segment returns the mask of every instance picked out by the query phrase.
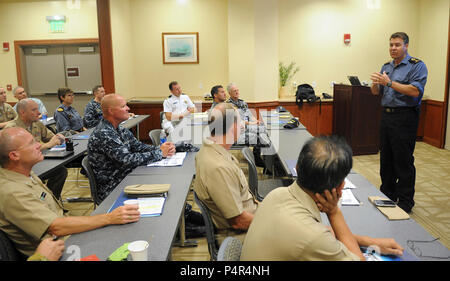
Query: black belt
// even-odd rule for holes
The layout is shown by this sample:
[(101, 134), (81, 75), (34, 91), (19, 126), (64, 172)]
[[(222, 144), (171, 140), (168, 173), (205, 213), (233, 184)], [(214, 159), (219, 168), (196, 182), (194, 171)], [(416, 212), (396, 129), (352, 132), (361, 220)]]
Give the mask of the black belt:
[(417, 106), (413, 106), (415, 107), (383, 107), (383, 112), (392, 113), (408, 111), (416, 110), (417, 108)]

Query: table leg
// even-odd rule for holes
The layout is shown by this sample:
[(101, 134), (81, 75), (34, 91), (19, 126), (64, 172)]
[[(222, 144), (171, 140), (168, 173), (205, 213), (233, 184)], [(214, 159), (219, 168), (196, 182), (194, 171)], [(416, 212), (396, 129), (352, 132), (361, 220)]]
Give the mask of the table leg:
[(181, 216), (181, 220), (180, 224), (179, 231), (180, 240), (174, 243), (174, 246), (183, 247), (196, 247), (198, 246), (198, 242), (195, 240), (186, 240), (185, 223), (185, 214), (184, 207)]

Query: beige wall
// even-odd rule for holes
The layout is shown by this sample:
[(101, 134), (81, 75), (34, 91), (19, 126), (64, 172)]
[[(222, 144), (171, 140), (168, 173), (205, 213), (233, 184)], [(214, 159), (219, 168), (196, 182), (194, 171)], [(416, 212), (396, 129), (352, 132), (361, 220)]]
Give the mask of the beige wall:
[(229, 74), (230, 82), (236, 83), (240, 90), (240, 98), (248, 101), (272, 101), (277, 99), (278, 93), (278, 25), (277, 0), (228, 0), (228, 40)]
[(254, 99), (254, 71), (255, 73), (254, 66), (255, 63), (254, 52), (255, 41), (254, 36), (254, 14), (253, 10), (254, 0), (228, 0), (228, 40), (229, 76), (230, 82), (233, 82), (237, 84), (240, 90), (240, 95), (242, 99), (247, 100)]
[(132, 34), (131, 11), (130, 0), (115, 0), (110, 2), (111, 16), (111, 22), (113, 53), (115, 88), (117, 93), (126, 96), (132, 96), (132, 93), (135, 93), (135, 71), (134, 62), (135, 58), (133, 54)]
[[(132, 55), (115, 52), (115, 57), (124, 55), (133, 61), (115, 60), (114, 65), (116, 78), (122, 72), (133, 73), (132, 77), (125, 78), (116, 85), (116, 91), (121, 93), (128, 98), (135, 97), (163, 97), (169, 94), (168, 83), (173, 80), (177, 80), (181, 85), (185, 93), (194, 96), (200, 96), (209, 91), (216, 84), (226, 84), (228, 80), (228, 55), (227, 0), (190, 0), (183, 4), (178, 1), (156, 0), (152, 1), (144, 0), (131, 0), (129, 1), (111, 1), (112, 14), (129, 14), (122, 18), (112, 18), (113, 30), (113, 46), (119, 45), (123, 49), (128, 50)], [(162, 64), (162, 37), (162, 32), (199, 32), (199, 64)], [(120, 28), (119, 20), (130, 26), (130, 29)], [(129, 11), (124, 10), (117, 11), (125, 6)], [(130, 86), (133, 91), (129, 91)]]
[[(374, 10), (367, 8), (366, 1), (356, 0), (322, 1), (304, 0), (280, 0), (279, 9), (280, 26), (279, 57), (280, 61), (287, 63), (294, 61), (300, 66), (300, 70), (290, 82), (305, 83), (316, 84), (316, 94), (320, 96), (323, 91), (332, 95), (331, 81), (349, 83), (346, 75), (357, 75), (361, 81), (370, 81), (370, 74), (381, 69), (382, 65), (390, 59), (388, 48), (389, 36), (396, 31), (406, 31), (410, 37), (410, 53), (417, 56), (418, 28), (419, 5), (417, 1), (411, 0), (381, 1), (381, 6), (379, 10)], [(351, 43), (347, 46), (343, 41), (344, 33), (351, 33)]]
[(448, 59), (447, 56), (450, 1), (448, 0), (435, 0), (431, 1), (425, 0), (420, 0), (419, 5), (419, 30), (420, 40), (418, 43), (418, 57), (426, 63), (429, 73), (424, 98), (443, 101), (445, 93), (445, 81), (446, 67)]
[[(67, 5), (66, 1), (43, 1), (10, 0), (0, 2), (0, 32), (2, 42), (9, 42), (10, 46), (10, 52), (0, 51), (0, 86), (6, 87), (7, 84), (17, 85), (17, 79), (14, 48), (14, 40), (58, 39), (79, 38), (98, 38), (96, 0), (81, 0), (80, 9), (69, 9)], [(67, 19), (64, 33), (51, 33), (49, 25), (46, 20), (46, 16), (57, 15), (61, 14), (65, 15)], [(15, 101), (11, 93), (8, 91), (7, 96), (8, 101)]]

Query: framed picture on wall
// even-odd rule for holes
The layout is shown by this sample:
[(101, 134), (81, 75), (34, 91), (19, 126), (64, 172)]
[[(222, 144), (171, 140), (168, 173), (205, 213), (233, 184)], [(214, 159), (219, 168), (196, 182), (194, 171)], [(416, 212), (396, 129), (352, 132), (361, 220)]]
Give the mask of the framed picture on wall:
[(162, 33), (163, 59), (163, 64), (199, 64), (199, 48), (198, 43), (199, 37), (198, 32), (187, 32), (183, 33)]

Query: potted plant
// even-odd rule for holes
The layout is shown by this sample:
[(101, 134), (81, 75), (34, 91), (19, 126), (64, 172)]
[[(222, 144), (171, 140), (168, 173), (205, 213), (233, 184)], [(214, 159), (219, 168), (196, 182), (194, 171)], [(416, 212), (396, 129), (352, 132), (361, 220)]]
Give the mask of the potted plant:
[(289, 96), (288, 86), (287, 88), (286, 86), (288, 81), (299, 71), (299, 67), (295, 67), (296, 62), (292, 62), (287, 66), (285, 66), (281, 61), (279, 64), (279, 69), (280, 87), (279, 96), (281, 97), (285, 97)]

